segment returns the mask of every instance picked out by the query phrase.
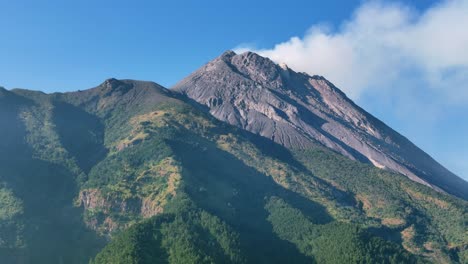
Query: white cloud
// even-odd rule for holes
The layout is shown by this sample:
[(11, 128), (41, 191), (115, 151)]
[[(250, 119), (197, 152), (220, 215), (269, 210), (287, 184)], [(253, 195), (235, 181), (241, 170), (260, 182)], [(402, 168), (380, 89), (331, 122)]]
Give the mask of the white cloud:
[(414, 89), (412, 94), (429, 93), (439, 100), (448, 103), (468, 103), (468, 0), (443, 1), (421, 13), (401, 4), (391, 4), (383, 2), (367, 2), (357, 9), (351, 19), (340, 26), (338, 30), (333, 31), (322, 25), (314, 25), (302, 38), (294, 37), (269, 49), (255, 49), (244, 46), (239, 50), (252, 50), (277, 62), (284, 62), (297, 71), (302, 71), (312, 74), (322, 75), (333, 82), (353, 99), (359, 99), (365, 92), (375, 92), (384, 93), (388, 91)]
[[(466, 148), (460, 144), (466, 141), (468, 130), (468, 121), (466, 117), (468, 110), (468, 0), (446, 0), (420, 12), (406, 5), (377, 1), (365, 1), (354, 13), (349, 20), (343, 23), (335, 30), (321, 24), (313, 25), (303, 37), (294, 37), (269, 49), (258, 49), (251, 45), (243, 45), (235, 51), (251, 50), (280, 63), (285, 61), (293, 70), (324, 76), (362, 106), (379, 117), (411, 139), (415, 143), (468, 179), (467, 157)], [(447, 133), (454, 130), (459, 133)]]

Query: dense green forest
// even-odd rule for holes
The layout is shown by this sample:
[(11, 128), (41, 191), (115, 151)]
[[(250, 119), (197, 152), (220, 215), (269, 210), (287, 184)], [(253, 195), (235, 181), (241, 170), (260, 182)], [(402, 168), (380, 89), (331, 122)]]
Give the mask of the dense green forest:
[(205, 112), (153, 83), (110, 79), (95, 89), (80, 92), (50, 95), (22, 90), (0, 91), (0, 126), (5, 129), (0, 130), (0, 259), (2, 263), (303, 263), (462, 263), (468, 262), (467, 202), (416, 183), (403, 176), (350, 160), (323, 147), (319, 144), (307, 150), (291, 151), (266, 139), (217, 121)]

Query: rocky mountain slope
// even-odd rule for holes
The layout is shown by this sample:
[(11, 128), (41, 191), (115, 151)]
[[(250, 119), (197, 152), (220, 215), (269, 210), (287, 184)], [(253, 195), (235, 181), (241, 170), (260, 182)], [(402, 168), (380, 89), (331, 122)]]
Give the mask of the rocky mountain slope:
[(250, 52), (239, 54), (228, 51), (199, 69), (173, 87), (173, 91), (178, 92), (207, 107), (210, 113), (218, 119), (272, 140), (291, 149), (308, 149), (315, 141), (354, 160), (372, 164), (377, 167), (400, 173), (417, 182), (467, 199), (468, 195), (468, 183), (453, 174), (408, 140), (356, 105), (331, 83), (321, 76), (310, 76), (304, 73), (296, 73), (285, 65), (277, 65), (270, 60)]
[[(302, 148), (286, 148), (272, 140), (216, 119), (199, 104), (182, 95), (151, 82), (109, 79), (94, 88), (77, 92), (48, 94), (20, 89), (8, 90), (0, 89), (0, 216), (0, 263), (168, 263), (358, 263), (465, 263), (468, 259), (468, 238), (466, 234), (467, 201), (414, 182), (402, 175), (351, 159), (318, 141), (308, 140)], [(218, 82), (224, 82), (221, 74)]]

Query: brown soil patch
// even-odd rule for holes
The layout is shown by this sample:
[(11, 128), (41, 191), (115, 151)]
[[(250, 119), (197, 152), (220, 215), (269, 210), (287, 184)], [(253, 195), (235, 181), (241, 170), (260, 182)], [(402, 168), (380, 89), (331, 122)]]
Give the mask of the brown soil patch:
[(390, 226), (397, 226), (405, 224), (405, 220), (400, 218), (383, 218), (381, 222), (383, 225)]
[(416, 191), (414, 191), (408, 188), (405, 188), (405, 191), (413, 198), (419, 200), (425, 201), (429, 203), (432, 203), (443, 209), (447, 209), (449, 206), (449, 204), (447, 202), (437, 198), (428, 196)]

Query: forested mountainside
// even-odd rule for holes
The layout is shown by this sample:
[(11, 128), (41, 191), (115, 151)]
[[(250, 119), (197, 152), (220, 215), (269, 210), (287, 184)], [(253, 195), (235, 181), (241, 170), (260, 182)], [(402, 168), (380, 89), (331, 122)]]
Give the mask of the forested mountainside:
[(403, 175), (349, 157), (319, 141), (308, 140), (307, 147), (295, 148), (274, 143), (272, 139), (216, 119), (203, 108), (179, 92), (174, 92), (151, 82), (109, 79), (95, 88), (78, 92), (48, 94), (20, 89), (0, 90), (0, 234), (0, 263), (285, 263), (464, 263), (468, 262), (467, 201), (416, 182)]

